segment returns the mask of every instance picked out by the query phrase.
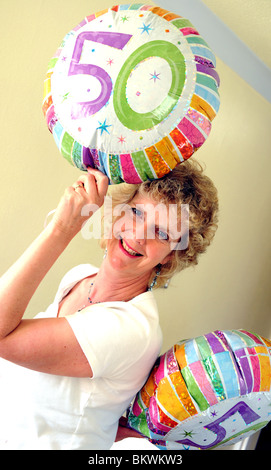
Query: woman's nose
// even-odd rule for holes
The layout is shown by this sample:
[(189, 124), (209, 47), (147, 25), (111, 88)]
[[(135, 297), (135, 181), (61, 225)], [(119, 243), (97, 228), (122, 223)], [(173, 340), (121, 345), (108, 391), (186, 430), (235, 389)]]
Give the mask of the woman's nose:
[(133, 236), (135, 241), (141, 245), (145, 244), (148, 235), (148, 231), (146, 221), (137, 221), (137, 222), (133, 227)]

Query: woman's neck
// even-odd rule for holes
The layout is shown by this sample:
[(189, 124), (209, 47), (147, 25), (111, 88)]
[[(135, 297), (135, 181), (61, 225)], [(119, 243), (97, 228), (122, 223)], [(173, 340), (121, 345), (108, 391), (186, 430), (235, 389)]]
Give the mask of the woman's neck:
[(91, 298), (92, 302), (119, 301), (127, 301), (142, 293), (147, 291), (148, 285), (149, 275), (138, 277), (134, 275), (130, 275), (114, 271), (104, 260), (94, 280), (91, 292)]

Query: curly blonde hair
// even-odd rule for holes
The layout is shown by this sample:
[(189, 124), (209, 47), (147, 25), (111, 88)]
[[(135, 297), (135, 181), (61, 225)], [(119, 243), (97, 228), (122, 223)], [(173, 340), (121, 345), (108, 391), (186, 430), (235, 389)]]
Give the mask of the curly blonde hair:
[[(181, 205), (185, 204), (189, 204), (189, 235), (187, 248), (182, 250), (173, 250), (169, 261), (163, 265), (159, 265), (159, 269), (160, 273), (156, 283), (155, 288), (164, 287), (172, 276), (186, 268), (198, 264), (198, 256), (205, 252), (213, 239), (217, 228), (219, 207), (217, 190), (210, 178), (203, 174), (203, 168), (199, 162), (190, 158), (189, 161), (179, 164), (169, 173), (160, 179), (150, 180), (144, 182), (140, 184), (126, 184), (118, 185), (117, 189), (113, 188), (112, 198), (114, 207), (119, 204), (128, 204), (138, 194), (141, 196), (146, 196), (156, 202), (167, 204), (176, 204), (178, 213), (181, 214)], [(151, 283), (157, 271), (157, 267), (153, 271), (149, 284)], [(104, 238), (101, 242), (101, 246), (105, 249), (106, 241)]]

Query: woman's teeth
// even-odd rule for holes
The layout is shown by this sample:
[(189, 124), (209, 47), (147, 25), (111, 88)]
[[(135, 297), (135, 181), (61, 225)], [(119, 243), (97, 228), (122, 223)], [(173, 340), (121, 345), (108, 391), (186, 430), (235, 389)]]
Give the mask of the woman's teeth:
[(122, 246), (125, 250), (126, 251), (133, 256), (142, 256), (141, 254), (133, 250), (127, 245), (123, 239), (121, 239), (121, 242)]

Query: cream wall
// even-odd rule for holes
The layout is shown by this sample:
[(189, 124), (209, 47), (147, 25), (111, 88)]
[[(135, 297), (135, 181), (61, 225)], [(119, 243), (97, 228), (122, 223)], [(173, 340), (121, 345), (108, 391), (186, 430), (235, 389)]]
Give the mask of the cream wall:
[[(218, 68), (221, 79), (221, 109), (214, 123), (211, 136), (195, 156), (206, 165), (206, 172), (216, 184), (220, 197), (220, 224), (214, 243), (195, 269), (189, 269), (178, 275), (167, 290), (156, 293), (160, 310), (161, 322), (164, 334), (164, 350), (180, 339), (188, 338), (217, 329), (245, 328), (271, 338), (270, 303), (271, 297), (269, 285), (270, 271), (270, 234), (271, 230), (270, 213), (271, 200), (270, 187), (271, 160), (270, 143), (271, 105), (252, 89), (219, 59)], [(41, 110), (43, 83), (49, 60), (65, 35), (88, 14), (112, 6), (109, 0), (75, 2), (70, 0), (1, 0), (0, 5), (1, 29), (1, 97), (0, 120), (2, 162), (0, 180), (0, 192), (1, 200), (0, 219), (1, 273), (5, 271), (42, 229), (46, 214), (55, 207), (65, 187), (72, 184), (77, 178), (79, 171), (71, 166), (61, 157), (52, 137), (46, 127)], [(27, 317), (32, 316), (46, 307), (53, 298), (60, 279), (70, 267), (83, 262), (101, 263), (102, 255), (96, 240), (85, 240), (79, 235), (49, 273), (27, 308)]]

